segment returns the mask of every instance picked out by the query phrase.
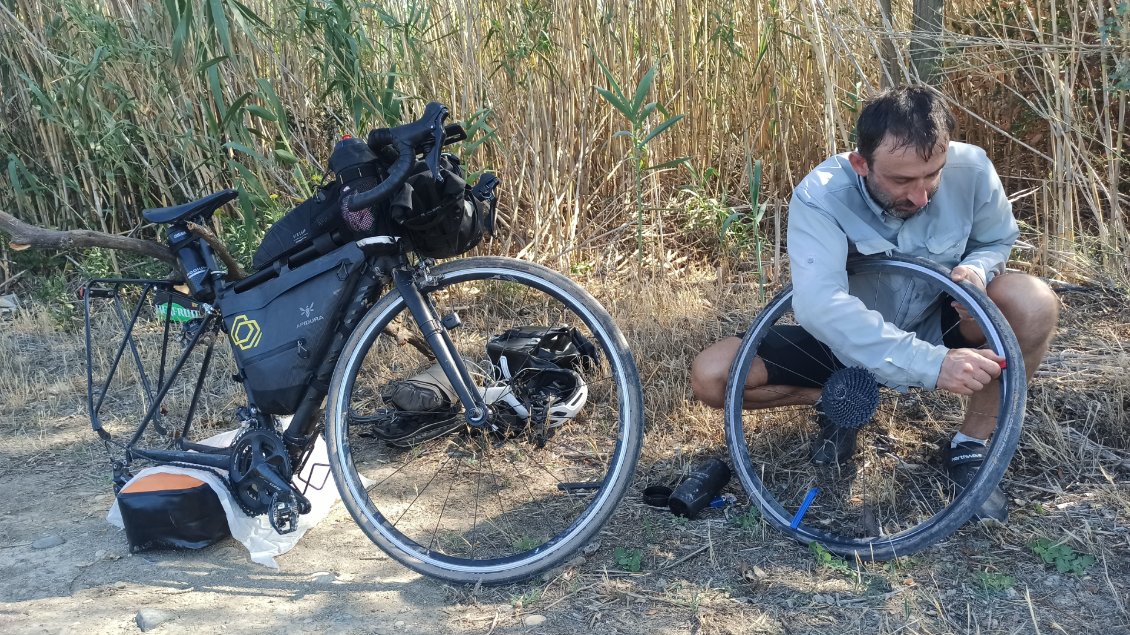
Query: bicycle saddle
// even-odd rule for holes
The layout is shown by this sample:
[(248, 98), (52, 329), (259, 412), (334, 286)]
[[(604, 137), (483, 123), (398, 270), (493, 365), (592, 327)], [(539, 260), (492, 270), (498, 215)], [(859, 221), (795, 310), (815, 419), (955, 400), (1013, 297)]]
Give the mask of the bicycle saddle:
[(207, 217), (220, 207), (238, 196), (238, 190), (232, 189), (227, 189), (211, 194), (197, 200), (169, 207), (146, 209), (142, 211), (144, 218), (149, 222), (166, 224), (184, 221), (199, 216)]

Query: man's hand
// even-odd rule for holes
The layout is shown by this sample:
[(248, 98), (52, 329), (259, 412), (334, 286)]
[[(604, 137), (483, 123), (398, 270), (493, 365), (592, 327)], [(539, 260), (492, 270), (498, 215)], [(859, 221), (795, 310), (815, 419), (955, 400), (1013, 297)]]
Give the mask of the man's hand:
[[(951, 270), (951, 279), (955, 282), (959, 282), (966, 281), (974, 285), (982, 291), (986, 291), (986, 285), (980, 274), (974, 269), (970, 267), (962, 265), (958, 265)], [(957, 312), (961, 321), (967, 321), (971, 319), (968, 311), (965, 306), (955, 301), (950, 304)]]
[(971, 267), (963, 265), (958, 265), (951, 270), (951, 279), (955, 282), (967, 281), (977, 287), (982, 291), (986, 291), (986, 284), (980, 273), (975, 269)]
[(959, 395), (969, 395), (981, 390), (994, 379), (1000, 375), (1005, 359), (988, 349), (961, 348), (948, 351), (943, 361), (937, 382), (937, 387)]

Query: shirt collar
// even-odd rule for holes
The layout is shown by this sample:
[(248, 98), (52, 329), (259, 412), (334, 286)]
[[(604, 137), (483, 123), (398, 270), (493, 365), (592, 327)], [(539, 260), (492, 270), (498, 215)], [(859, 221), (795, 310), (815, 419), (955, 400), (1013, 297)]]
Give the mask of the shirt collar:
[(879, 219), (884, 220), (890, 219), (901, 220), (892, 215), (886, 214), (885, 210), (875, 201), (868, 190), (863, 176), (856, 173), (857, 185), (862, 196), (869, 208)]

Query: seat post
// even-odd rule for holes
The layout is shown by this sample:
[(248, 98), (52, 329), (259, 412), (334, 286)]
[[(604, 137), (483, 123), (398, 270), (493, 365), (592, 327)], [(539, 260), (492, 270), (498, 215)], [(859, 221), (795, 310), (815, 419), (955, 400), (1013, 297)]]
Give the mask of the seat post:
[(177, 221), (168, 227), (168, 243), (182, 265), (191, 294), (195, 299), (210, 302), (214, 297), (213, 280), (211, 275), (215, 270), (215, 259), (209, 246), (188, 230), (187, 221)]

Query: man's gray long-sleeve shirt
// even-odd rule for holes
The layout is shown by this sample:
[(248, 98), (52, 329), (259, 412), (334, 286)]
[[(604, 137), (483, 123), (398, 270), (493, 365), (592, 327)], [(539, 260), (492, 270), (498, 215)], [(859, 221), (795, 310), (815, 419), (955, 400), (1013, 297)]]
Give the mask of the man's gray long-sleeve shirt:
[(940, 330), (935, 297), (908, 285), (908, 280), (889, 277), (852, 282), (850, 290), (844, 262), (849, 254), (895, 253), (926, 258), (948, 269), (961, 264), (976, 270), (987, 284), (1004, 266), (1019, 231), (995, 168), (980, 147), (951, 141), (937, 191), (926, 207), (905, 221), (884, 213), (866, 191), (863, 179), (854, 172), (845, 153), (829, 158), (806, 176), (794, 190), (789, 209), (787, 245), (794, 288), (793, 305), (798, 322), (815, 337), (830, 346), (843, 364), (871, 369), (885, 384), (895, 387), (917, 386), (934, 389), (946, 350), (940, 343)]

